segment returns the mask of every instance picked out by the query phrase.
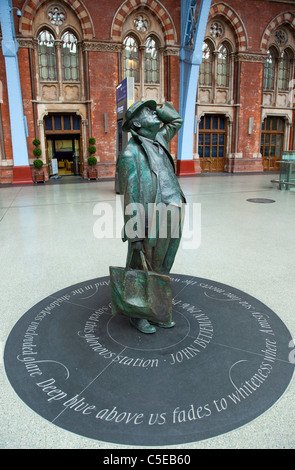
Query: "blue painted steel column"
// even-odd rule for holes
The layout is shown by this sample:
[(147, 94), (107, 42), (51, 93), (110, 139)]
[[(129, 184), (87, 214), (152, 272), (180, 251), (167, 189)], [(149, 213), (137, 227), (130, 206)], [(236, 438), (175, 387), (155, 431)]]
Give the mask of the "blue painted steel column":
[(17, 54), (18, 48), (18, 44), (15, 35), (13, 12), (11, 0), (0, 0), (0, 18), (2, 33), (2, 50), (5, 60), (9, 107), (11, 135), (13, 153), (14, 167), (14, 176), (16, 173), (16, 182), (32, 182), (28, 154), (26, 136), (26, 129), (24, 116), (19, 73)]
[(183, 125), (179, 133), (178, 142), (178, 174), (194, 174), (193, 149), (195, 125), (195, 108), (197, 88), (198, 83), (199, 67), (202, 61), (202, 49), (209, 12), (211, 4), (211, 0), (200, 0), (200, 4), (197, 21), (195, 18), (195, 13), (197, 0), (181, 0), (181, 36), (180, 65), (180, 114), (184, 120)]

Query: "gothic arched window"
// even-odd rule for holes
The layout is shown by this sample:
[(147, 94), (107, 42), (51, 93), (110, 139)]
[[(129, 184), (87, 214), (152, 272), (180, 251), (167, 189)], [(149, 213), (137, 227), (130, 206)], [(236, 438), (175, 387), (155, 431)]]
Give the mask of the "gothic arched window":
[(160, 103), (165, 102), (164, 91), (164, 87), (165, 83), (164, 78), (164, 49), (165, 45), (163, 28), (147, 8), (143, 11), (141, 8), (128, 15), (122, 27), (122, 36), (123, 44), (121, 58), (121, 70), (120, 79), (130, 78), (134, 78), (134, 99), (138, 100), (153, 99)]
[(267, 52), (267, 58), (264, 64), (263, 77), (263, 89), (268, 90), (274, 90), (277, 86), (277, 90), (282, 92), (284, 91), (288, 91), (289, 87), (289, 83), (291, 76), (292, 60), (293, 56), (291, 51), (287, 49), (283, 50), (279, 54), (275, 47), (271, 47)]
[(290, 53), (286, 50), (284, 50), (281, 54), (278, 71), (278, 90), (281, 91), (285, 91), (289, 89), (290, 74), (291, 64), (291, 60)]
[(52, 33), (47, 30), (42, 30), (39, 34), (37, 39), (38, 43), (38, 51), (39, 67), (40, 81), (57, 81), (57, 66), (55, 44), (55, 39)]
[(270, 48), (267, 53), (267, 57), (265, 63), (264, 62), (263, 77), (263, 89), (273, 90), (274, 88), (275, 76), (275, 71), (276, 53), (274, 49)]
[(124, 78), (130, 77), (134, 77), (135, 84), (140, 82), (140, 69), (139, 52), (139, 48), (138, 43), (133, 36), (127, 36), (124, 41), (123, 58), (123, 70)]
[(210, 86), (212, 85), (212, 70), (213, 58), (212, 49), (208, 43), (204, 41), (202, 49), (202, 62), (200, 66), (199, 73), (199, 85)]
[(158, 47), (158, 43), (153, 37), (149, 36), (145, 42), (144, 56), (144, 60), (145, 84), (151, 84), (151, 83), (155, 84), (159, 83), (160, 79), (159, 58)]
[(77, 43), (77, 39), (75, 35), (68, 31), (67, 31), (61, 36), (62, 46), (61, 50), (62, 66), (62, 71), (63, 81), (79, 81), (79, 60)]
[(221, 45), (218, 50), (217, 57), (217, 71), (216, 75), (217, 81), (217, 86), (222, 87), (228, 87), (229, 85), (229, 67), (230, 69), (229, 52), (228, 48), (225, 44), (221, 44)]

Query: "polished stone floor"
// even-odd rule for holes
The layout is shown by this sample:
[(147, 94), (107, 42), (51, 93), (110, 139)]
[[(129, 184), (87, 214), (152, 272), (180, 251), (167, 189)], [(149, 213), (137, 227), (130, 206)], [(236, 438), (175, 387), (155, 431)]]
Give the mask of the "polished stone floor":
[[(36, 303), (55, 292), (82, 281), (108, 275), (109, 265), (121, 265), (125, 264), (126, 248), (119, 238), (120, 227), (116, 226), (116, 198), (113, 181), (83, 183), (78, 177), (63, 177), (62, 183), (57, 181), (44, 184), (21, 186), (0, 186), (0, 193), (1, 324), (0, 333), (1, 358), (8, 335), (19, 318)], [(223, 175), (179, 178), (189, 203), (196, 203), (198, 226), (193, 229), (198, 232), (196, 242), (181, 246), (171, 272), (210, 279), (239, 289), (261, 301), (276, 313), (295, 338), (295, 313), (294, 286), (295, 258), (294, 245), (295, 221), (295, 190), (278, 190), (270, 181), (275, 175)], [(88, 439), (57, 427), (36, 414), (19, 399), (7, 380), (1, 359), (0, 369), (0, 409), (1, 415), (0, 448), (23, 449), (110, 449), (127, 447)], [(273, 407), (245, 426), (217, 437), (194, 443), (175, 446), (175, 448), (217, 449), (252, 448), (295, 448), (294, 426), (295, 408), (294, 396), (295, 386), (294, 380), (279, 401)], [(100, 222), (104, 213), (111, 217), (113, 224), (106, 224), (109, 235), (115, 231), (114, 237), (98, 238)], [(273, 203), (254, 203), (247, 200), (256, 198), (271, 199)]]

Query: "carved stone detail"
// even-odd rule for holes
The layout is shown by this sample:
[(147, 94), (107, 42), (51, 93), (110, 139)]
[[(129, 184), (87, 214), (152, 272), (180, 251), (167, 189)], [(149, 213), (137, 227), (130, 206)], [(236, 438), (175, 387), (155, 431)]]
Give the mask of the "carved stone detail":
[(172, 46), (168, 46), (163, 48), (163, 52), (164, 56), (179, 56), (179, 48), (176, 46), (170, 47)]
[(216, 103), (219, 104), (223, 104), (227, 103), (227, 91), (225, 90), (217, 90), (216, 95)]
[(72, 85), (68, 84), (64, 86), (64, 94), (65, 100), (70, 101), (75, 101), (79, 100), (80, 96), (80, 90), (78, 85)]
[(267, 55), (265, 54), (260, 54), (242, 53), (238, 53), (236, 56), (236, 60), (240, 61), (253, 62), (260, 63), (264, 63), (267, 57)]
[(202, 103), (210, 103), (210, 90), (205, 90), (201, 88), (200, 87), (199, 94), (199, 101)]
[(47, 15), (49, 20), (52, 25), (56, 25), (58, 26), (64, 24), (64, 23), (66, 19), (66, 13), (64, 9), (59, 5), (50, 5), (47, 10)]
[(29, 48), (33, 49), (34, 47), (34, 41), (33, 39), (23, 38), (17, 38), (18, 43), (19, 47), (25, 48)]
[(224, 28), (222, 23), (218, 21), (215, 20), (211, 22), (210, 27), (210, 35), (214, 38), (221, 38), (224, 34)]
[(89, 42), (88, 41), (82, 43), (82, 50), (84, 51), (105, 52), (121, 52), (122, 48), (122, 43), (106, 42), (93, 41)]
[(44, 99), (46, 101), (53, 101), (58, 99), (58, 90), (57, 86), (52, 84), (53, 85), (43, 85), (42, 90), (42, 99)]

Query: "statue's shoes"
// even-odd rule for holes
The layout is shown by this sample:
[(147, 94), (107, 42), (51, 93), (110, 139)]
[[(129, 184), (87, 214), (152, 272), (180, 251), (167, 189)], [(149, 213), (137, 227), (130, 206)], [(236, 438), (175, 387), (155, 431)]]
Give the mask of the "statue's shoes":
[(175, 322), (173, 321), (167, 322), (169, 323), (157, 322), (151, 321), (149, 322), (153, 325), (155, 325), (162, 328), (171, 328), (175, 326)]
[(141, 332), (147, 334), (151, 334), (156, 332), (156, 328), (153, 326), (145, 319), (134, 318), (130, 318), (130, 322), (132, 326), (133, 326)]

